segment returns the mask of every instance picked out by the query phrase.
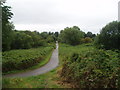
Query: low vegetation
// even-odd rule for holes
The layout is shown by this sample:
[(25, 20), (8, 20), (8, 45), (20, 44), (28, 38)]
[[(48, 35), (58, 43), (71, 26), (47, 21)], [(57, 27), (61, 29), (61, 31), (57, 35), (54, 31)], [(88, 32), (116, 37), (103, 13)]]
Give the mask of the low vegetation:
[(11, 11), (11, 7), (7, 6), (3, 3), (0, 4), (2, 8), (2, 25), (3, 29), (2, 34), (2, 54), (3, 62), (2, 60), (3, 66), (3, 74), (5, 74), (18, 71), (26, 70), (32, 67), (33, 66), (37, 66), (37, 65), (41, 66), (47, 63), (49, 59), (52, 52), (53, 48), (55, 48), (55, 43), (58, 39), (59, 44), (60, 42), (59, 53), (60, 67), (49, 72), (41, 75), (24, 78), (3, 78), (3, 88), (60, 88), (60, 87), (64, 88), (66, 86), (58, 84), (59, 82), (63, 84), (64, 84), (66, 83), (70, 85), (66, 88), (70, 87), (79, 88), (118, 88), (119, 85), (120, 87), (120, 77), (119, 79), (120, 71), (120, 22), (114, 21), (109, 23), (104, 27), (102, 29), (99, 34), (92, 34), (92, 32), (88, 32), (86, 33), (81, 30), (78, 26), (68, 27), (67, 27), (63, 30), (60, 31), (60, 35), (58, 32), (42, 32), (40, 33), (36, 31), (31, 32), (33, 31), (25, 30), (26, 31), (20, 30), (15, 30), (13, 23), (10, 21), (13, 15)]
[(120, 53), (118, 53), (118, 51), (104, 50), (97, 49), (91, 44), (84, 44), (76, 46), (73, 47), (73, 46), (62, 44), (60, 44), (59, 52), (60, 58), (63, 62), (63, 67), (61, 71), (60, 76), (63, 80), (65, 82), (71, 83), (74, 86), (72, 87), (83, 88), (117, 88), (118, 82), (118, 78), (119, 62), (119, 57)]
[(55, 47), (55, 45), (53, 44), (51, 45), (50, 45), (47, 47), (42, 47), (29, 49), (25, 50), (27, 49), (19, 50), (14, 50), (3, 52), (2, 56), (3, 60), (3, 73), (7, 73), (15, 70), (21, 70), (26, 69), (35, 65), (39, 63), (45, 62), (44, 61), (48, 55), (52, 52)]
[(57, 69), (55, 69), (47, 73), (41, 75), (28, 77), (24, 78), (3, 78), (3, 83), (2, 81), (3, 88), (67, 88), (69, 87), (59, 84), (58, 80), (59, 82), (59, 77), (57, 76), (58, 74), (57, 73)]

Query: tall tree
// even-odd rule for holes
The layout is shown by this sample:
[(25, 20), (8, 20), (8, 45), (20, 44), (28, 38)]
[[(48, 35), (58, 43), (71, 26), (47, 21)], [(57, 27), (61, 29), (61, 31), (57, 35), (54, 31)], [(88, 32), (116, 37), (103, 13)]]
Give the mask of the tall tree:
[(96, 36), (95, 34), (92, 34), (92, 32), (87, 32), (87, 34), (85, 34), (85, 37), (89, 37), (92, 38)]
[(14, 29), (14, 25), (9, 21), (12, 17), (13, 13), (11, 11), (11, 7), (7, 6), (6, 7), (3, 3), (1, 6), (2, 6), (2, 49), (3, 51), (8, 50), (10, 50), (11, 46), (10, 48), (13, 37), (12, 33), (13, 35), (13, 32), (12, 30)]
[(120, 25), (120, 22), (114, 21), (112, 22), (111, 22), (104, 27), (102, 29), (99, 35), (97, 36), (95, 44), (99, 47), (101, 47), (107, 49), (120, 49), (120, 27), (119, 29)]
[(58, 38), (61, 38), (61, 42), (73, 45), (76, 45), (80, 43), (80, 39), (83, 38), (85, 33), (81, 31), (80, 31), (79, 27), (75, 26), (70, 28), (69, 27), (65, 28), (62, 32), (61, 30), (60, 37)]

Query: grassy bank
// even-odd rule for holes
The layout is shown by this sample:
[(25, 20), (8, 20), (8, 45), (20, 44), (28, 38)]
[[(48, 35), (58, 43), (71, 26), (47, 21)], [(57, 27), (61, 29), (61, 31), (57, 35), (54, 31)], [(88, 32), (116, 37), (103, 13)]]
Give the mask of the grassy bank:
[(55, 69), (47, 73), (41, 75), (35, 76), (24, 78), (3, 78), (3, 88), (58, 88), (63, 87), (56, 82), (59, 80), (59, 79), (57, 75), (57, 70)]

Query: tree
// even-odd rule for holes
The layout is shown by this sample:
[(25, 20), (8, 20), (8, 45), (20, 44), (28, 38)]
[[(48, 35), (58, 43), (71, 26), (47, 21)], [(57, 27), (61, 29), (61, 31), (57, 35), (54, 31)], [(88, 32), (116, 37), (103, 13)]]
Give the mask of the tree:
[(15, 33), (15, 38), (13, 42), (12, 43), (12, 49), (26, 49), (31, 48), (34, 43), (32, 37), (29, 35), (24, 33), (24, 32), (19, 31)]
[(96, 46), (101, 47), (107, 49), (120, 49), (120, 27), (119, 29), (120, 25), (120, 22), (114, 21), (112, 22), (111, 22), (104, 27), (102, 29), (100, 33), (97, 37), (95, 41)]
[(11, 46), (10, 48), (13, 38), (13, 32), (14, 26), (9, 20), (12, 18), (13, 14), (10, 9), (12, 8), (8, 6), (6, 6), (3, 4), (1, 4), (2, 10), (2, 49), (3, 51), (8, 50), (10, 50)]
[(60, 37), (58, 38), (61, 38), (61, 42), (73, 45), (76, 45), (80, 43), (80, 39), (84, 37), (84, 32), (80, 31), (79, 27), (75, 26), (70, 28), (69, 27), (65, 28), (62, 32), (61, 30)]
[(51, 35), (50, 34), (47, 38), (47, 42), (49, 43), (54, 42), (54, 37)]
[(85, 37), (89, 37), (92, 38), (96, 36), (95, 34), (92, 34), (92, 32), (87, 32), (87, 34), (85, 34)]
[(57, 32), (55, 32), (54, 36), (55, 34), (55, 37), (58, 37), (59, 33)]

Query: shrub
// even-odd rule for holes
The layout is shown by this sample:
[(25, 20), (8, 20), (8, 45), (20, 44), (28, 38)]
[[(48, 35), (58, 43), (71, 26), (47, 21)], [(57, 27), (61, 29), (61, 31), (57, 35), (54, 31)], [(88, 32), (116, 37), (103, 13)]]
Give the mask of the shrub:
[(34, 65), (38, 64), (39, 63), (43, 60), (44, 60), (47, 55), (52, 51), (53, 47), (54, 46), (50, 46), (48, 47), (42, 47), (33, 49), (21, 50), (15, 50), (7, 51), (2, 53), (2, 65), (3, 63), (2, 67), (3, 73), (6, 73), (10, 71), (19, 70), (26, 69), (33, 66)]
[[(61, 71), (60, 75), (63, 80), (63, 81), (71, 83), (74, 87), (79, 88), (117, 88), (118, 82), (118, 72), (120, 63), (119, 62), (119, 53), (114, 52), (110, 50), (96, 50), (91, 48), (91, 51), (87, 50), (83, 52), (71, 52), (72, 54), (65, 55), (62, 59), (64, 61), (62, 70)], [(71, 51), (73, 50), (69, 50), (69, 52)]]
[(79, 41), (82, 43), (91, 43), (92, 41), (93, 40), (89, 37), (85, 37), (87, 38), (83, 38)]

